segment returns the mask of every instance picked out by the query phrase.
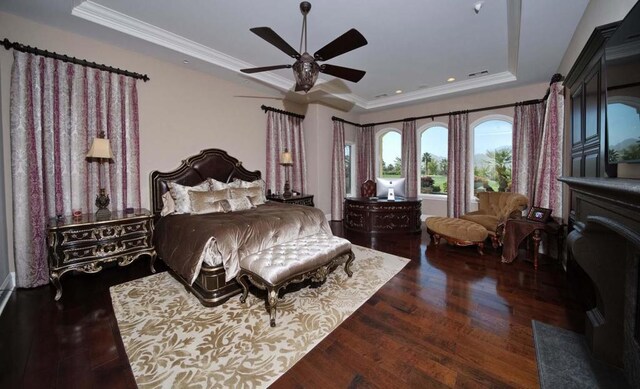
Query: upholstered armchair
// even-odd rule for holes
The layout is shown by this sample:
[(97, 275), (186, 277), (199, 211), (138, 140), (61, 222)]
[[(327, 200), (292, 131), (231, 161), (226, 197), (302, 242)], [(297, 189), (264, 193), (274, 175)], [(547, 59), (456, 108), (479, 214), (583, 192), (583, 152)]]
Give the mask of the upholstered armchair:
[(364, 182), (361, 186), (361, 197), (372, 197), (376, 196), (376, 192), (377, 188), (375, 181), (369, 179)]
[(475, 222), (486, 228), (492, 240), (493, 247), (496, 248), (501, 244), (501, 237), (502, 233), (501, 228), (505, 221), (510, 218), (520, 217), (523, 211), (528, 205), (528, 198), (522, 194), (506, 192), (479, 192), (477, 195), (479, 202), (478, 211), (470, 212), (463, 215), (459, 218)]

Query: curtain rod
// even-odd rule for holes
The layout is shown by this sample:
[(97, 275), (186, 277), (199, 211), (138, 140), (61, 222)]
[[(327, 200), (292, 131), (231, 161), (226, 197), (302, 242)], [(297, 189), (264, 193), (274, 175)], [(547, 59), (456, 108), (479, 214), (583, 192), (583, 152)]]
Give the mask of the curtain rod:
[(85, 59), (79, 59), (54, 52), (50, 52), (46, 50), (42, 50), (36, 47), (29, 46), (16, 42), (12, 42), (5, 38), (0, 44), (7, 50), (13, 49), (19, 51), (55, 59), (70, 63), (76, 64), (87, 67), (94, 68), (100, 70), (123, 75), (137, 79), (142, 79), (145, 83), (151, 79), (147, 75), (129, 71), (89, 61)]
[[(339, 121), (362, 128), (363, 127), (381, 125), (424, 119), (433, 119), (436, 117), (447, 116), (453, 114), (470, 113), (513, 107), (519, 105), (526, 105), (537, 104), (546, 100), (550, 92), (549, 87), (545, 95), (542, 99), (534, 99), (521, 102), (512, 103), (465, 110), (434, 114), (415, 117), (411, 117), (400, 119), (381, 122), (377, 122), (362, 124), (354, 123), (335, 116), (331, 117), (333, 121)], [(552, 84), (563, 80), (563, 76), (559, 74), (553, 74), (550, 84)]]
[(305, 115), (298, 114), (291, 112), (271, 107), (265, 105), (261, 105), (261, 109), (266, 112), (270, 111), (298, 118), (303, 119), (305, 118)]

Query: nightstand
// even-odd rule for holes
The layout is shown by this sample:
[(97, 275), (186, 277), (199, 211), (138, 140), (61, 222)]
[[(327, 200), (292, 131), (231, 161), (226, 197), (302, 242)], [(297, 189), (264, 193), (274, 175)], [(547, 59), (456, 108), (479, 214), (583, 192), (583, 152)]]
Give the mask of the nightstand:
[(53, 218), (49, 219), (47, 239), (50, 278), (57, 290), (55, 301), (59, 300), (62, 295), (62, 288), (60, 280), (63, 274), (73, 270), (89, 273), (96, 273), (102, 270), (103, 264), (112, 262), (116, 262), (120, 266), (126, 266), (142, 255), (150, 255), (152, 264), (156, 254), (152, 241), (153, 229), (153, 216), (147, 209), (136, 209), (133, 213), (127, 214), (122, 211), (113, 211), (110, 218), (105, 220), (96, 220), (95, 214), (83, 214), (77, 217), (71, 216), (64, 216), (60, 218)]
[(314, 205), (313, 199), (314, 195), (304, 194), (299, 195), (293, 195), (290, 197), (286, 198), (281, 195), (274, 196), (276, 195), (267, 196), (267, 200), (274, 201), (283, 203), (292, 204), (305, 205), (313, 207)]

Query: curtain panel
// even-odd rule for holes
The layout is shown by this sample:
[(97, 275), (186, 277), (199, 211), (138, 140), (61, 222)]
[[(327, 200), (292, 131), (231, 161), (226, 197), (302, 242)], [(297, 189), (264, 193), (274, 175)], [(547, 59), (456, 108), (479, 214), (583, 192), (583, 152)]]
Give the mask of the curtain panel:
[(361, 185), (367, 180), (375, 180), (375, 140), (374, 127), (372, 126), (358, 127), (356, 131), (357, 141), (357, 179), (356, 184), (357, 192), (359, 192)]
[(340, 121), (333, 121), (333, 142), (332, 165), (332, 181), (331, 204), (331, 219), (334, 220), (339, 221), (343, 219), (343, 202), (345, 194), (345, 136), (344, 123)]
[(560, 82), (551, 84), (544, 117), (544, 122), (541, 145), (542, 144), (536, 170), (535, 202), (531, 204), (541, 207), (552, 209), (552, 215), (556, 217), (562, 217), (562, 184), (556, 179), (562, 175), (562, 156), (564, 121), (564, 98)]
[(111, 200), (110, 209), (140, 208), (139, 169), (139, 130), (136, 79), (36, 55), (15, 51), (11, 77), (10, 120), (13, 195), (14, 251), (18, 287), (35, 287), (49, 282), (46, 242), (46, 227), (48, 219), (60, 215), (70, 215), (74, 209), (88, 213), (96, 211), (94, 201), (99, 189), (98, 164), (86, 162), (86, 154), (93, 140), (100, 131), (104, 131), (111, 144), (113, 159), (103, 166), (105, 174), (101, 186), (106, 188)]
[(402, 174), (405, 179), (406, 190), (405, 191), (407, 197), (417, 197), (417, 169), (418, 171), (417, 160), (416, 123), (415, 119), (410, 121), (404, 121), (402, 129)]
[[(266, 174), (265, 180), (267, 189), (275, 193), (283, 193), (286, 178), (288, 175), (290, 184), (291, 190), (306, 194), (307, 181), (306, 183), (306, 160), (304, 142), (304, 135), (302, 123), (302, 119), (281, 113), (268, 111), (267, 116)], [(293, 166), (286, 166), (280, 165), (280, 155), (286, 149), (292, 153)]]
[(517, 103), (514, 109), (514, 117), (512, 138), (513, 150), (512, 192), (522, 194), (528, 197), (530, 205), (535, 203), (535, 189), (536, 173), (540, 151), (542, 138), (544, 107), (544, 102), (539, 103), (523, 105)]
[(448, 123), (449, 136), (448, 139), (448, 169), (447, 180), (448, 184), (447, 209), (447, 213), (449, 217), (458, 217), (467, 212), (467, 208), (470, 201), (471, 186), (469, 182), (472, 166), (468, 149), (469, 133), (468, 112), (451, 114), (450, 113)]

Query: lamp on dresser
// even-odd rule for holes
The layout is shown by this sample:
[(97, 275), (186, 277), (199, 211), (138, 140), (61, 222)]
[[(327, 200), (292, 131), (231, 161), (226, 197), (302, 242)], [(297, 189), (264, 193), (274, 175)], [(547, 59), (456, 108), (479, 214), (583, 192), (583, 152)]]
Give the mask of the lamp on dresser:
[(288, 175), (288, 168), (293, 165), (292, 158), (292, 154), (286, 147), (284, 151), (281, 155), (280, 160), (280, 164), (284, 166), (285, 170), (285, 183), (284, 188), (283, 197), (288, 198), (292, 196)]
[(113, 158), (109, 140), (105, 137), (105, 133), (101, 131), (96, 139), (95, 137), (92, 144), (86, 156), (90, 161), (95, 159), (99, 164), (99, 193), (96, 198), (95, 203), (98, 208), (96, 212), (96, 220), (102, 220), (108, 219), (111, 217), (111, 213), (108, 207), (110, 200), (102, 181), (104, 163), (107, 162)]

